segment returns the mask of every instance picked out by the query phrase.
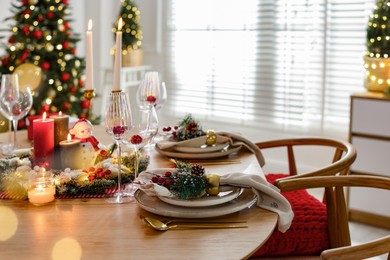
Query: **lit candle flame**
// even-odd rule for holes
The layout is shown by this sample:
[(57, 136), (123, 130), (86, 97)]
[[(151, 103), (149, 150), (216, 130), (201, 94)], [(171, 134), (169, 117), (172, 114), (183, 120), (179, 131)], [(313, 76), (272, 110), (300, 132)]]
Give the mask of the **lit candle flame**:
[(42, 118), (43, 121), (46, 120), (46, 112), (44, 112)]
[(62, 111), (59, 111), (58, 115), (61, 116), (62, 116)]
[(92, 19), (90, 19), (88, 23), (88, 30), (91, 31), (92, 29)]
[(67, 141), (71, 141), (72, 140), (71, 135), (69, 132), (67, 136)]
[(122, 18), (120, 18), (118, 24), (118, 31), (121, 31), (122, 30), (123, 22)]

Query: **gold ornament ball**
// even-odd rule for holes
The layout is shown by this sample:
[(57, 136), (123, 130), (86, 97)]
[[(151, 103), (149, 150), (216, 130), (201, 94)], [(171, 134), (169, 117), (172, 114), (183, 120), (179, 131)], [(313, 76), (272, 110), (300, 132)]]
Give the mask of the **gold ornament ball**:
[(217, 136), (214, 130), (207, 130), (206, 133), (206, 143), (209, 147), (210, 146), (216, 143), (217, 139)]
[(215, 196), (219, 194), (219, 190), (220, 176), (216, 174), (207, 174), (206, 177), (206, 179), (209, 185), (206, 191), (209, 195)]
[(41, 68), (31, 63), (25, 63), (20, 65), (14, 70), (13, 74), (17, 74), (19, 79), (19, 86), (21, 89), (25, 89), (28, 87), (32, 90), (36, 89), (40, 84), (42, 77), (42, 72)]

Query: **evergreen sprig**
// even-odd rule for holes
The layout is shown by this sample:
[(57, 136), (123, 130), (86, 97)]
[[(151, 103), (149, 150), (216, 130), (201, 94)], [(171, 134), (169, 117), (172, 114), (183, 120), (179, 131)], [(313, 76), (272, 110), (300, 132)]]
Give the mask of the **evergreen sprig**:
[(198, 121), (193, 118), (191, 114), (187, 114), (182, 121), (178, 123), (178, 127), (177, 131), (172, 133), (175, 140), (178, 141), (182, 141), (195, 138), (201, 136), (205, 135), (205, 133), (202, 128), (202, 127)]

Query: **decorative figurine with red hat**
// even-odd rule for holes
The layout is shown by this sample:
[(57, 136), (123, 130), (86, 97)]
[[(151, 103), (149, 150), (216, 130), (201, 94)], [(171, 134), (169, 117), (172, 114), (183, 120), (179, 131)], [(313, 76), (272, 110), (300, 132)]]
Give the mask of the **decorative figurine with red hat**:
[(79, 119), (69, 131), (72, 136), (72, 139), (80, 140), (82, 147), (82, 151), (83, 169), (88, 169), (93, 166), (97, 156), (100, 152), (101, 149), (105, 149), (105, 146), (100, 143), (93, 135), (93, 125), (86, 119)]

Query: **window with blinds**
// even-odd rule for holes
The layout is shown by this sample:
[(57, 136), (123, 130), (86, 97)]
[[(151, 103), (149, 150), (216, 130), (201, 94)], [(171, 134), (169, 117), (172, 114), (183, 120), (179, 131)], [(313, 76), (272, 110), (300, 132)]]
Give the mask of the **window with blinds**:
[(320, 133), (328, 131), (347, 131), (349, 122), (349, 98), (351, 93), (364, 90), (363, 83), (364, 72), (363, 65), (367, 21), (374, 5), (373, 0), (252, 0), (239, 1), (227, 0), (201, 0), (193, 1), (172, 0), (164, 1), (166, 26), (164, 32), (164, 79), (167, 83), (169, 95), (165, 111), (179, 117), (188, 112), (195, 114), (196, 118), (272, 130)]

